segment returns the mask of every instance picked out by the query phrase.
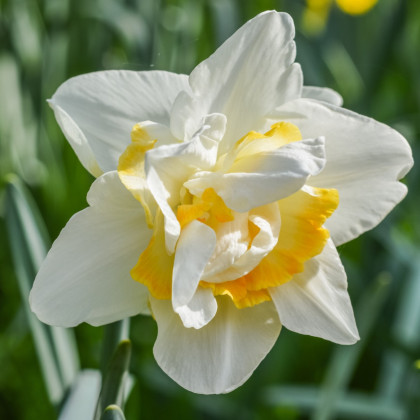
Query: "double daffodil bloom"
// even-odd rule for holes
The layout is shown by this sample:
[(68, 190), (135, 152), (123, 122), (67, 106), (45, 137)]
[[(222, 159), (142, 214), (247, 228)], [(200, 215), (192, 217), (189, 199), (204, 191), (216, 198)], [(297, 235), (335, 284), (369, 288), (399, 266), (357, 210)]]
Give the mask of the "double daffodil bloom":
[(294, 25), (288, 14), (267, 11), (245, 24), (211, 56), (196, 67), (189, 76), (163, 72), (106, 71), (76, 77), (63, 84), (49, 101), (61, 128), (85, 168), (97, 177), (87, 196), (89, 207), (73, 216), (54, 243), (37, 276), (30, 297), (32, 310), (47, 324), (71, 327), (83, 322), (98, 326), (138, 314), (152, 314), (157, 323), (158, 333), (154, 349), (155, 360), (168, 375), (186, 389), (203, 394), (229, 392), (244, 383), (275, 343), (282, 326), (300, 333), (321, 337), (342, 344), (352, 344), (359, 338), (348, 293), (346, 275), (335, 247), (376, 226), (406, 194), (406, 187), (398, 181), (412, 166), (411, 150), (404, 138), (390, 127), (342, 108), (340, 95), (328, 89), (304, 87), (301, 67), (295, 63)]

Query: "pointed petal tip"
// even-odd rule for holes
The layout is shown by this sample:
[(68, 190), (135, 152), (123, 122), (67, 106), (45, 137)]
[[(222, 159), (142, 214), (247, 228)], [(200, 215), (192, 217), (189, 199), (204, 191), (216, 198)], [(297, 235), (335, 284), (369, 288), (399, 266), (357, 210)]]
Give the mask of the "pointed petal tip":
[(339, 338), (341, 339), (334, 340), (330, 340), (333, 342), (337, 344), (344, 345), (353, 345), (360, 341), (360, 337), (358, 332), (357, 330), (355, 331), (348, 331), (348, 336), (344, 338), (344, 337)]

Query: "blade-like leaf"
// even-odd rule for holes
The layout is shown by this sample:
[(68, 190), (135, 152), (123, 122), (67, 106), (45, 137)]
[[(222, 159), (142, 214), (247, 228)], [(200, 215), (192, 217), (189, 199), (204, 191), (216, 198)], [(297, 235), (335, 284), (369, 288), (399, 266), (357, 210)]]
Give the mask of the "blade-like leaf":
[(61, 408), (58, 420), (92, 419), (95, 412), (97, 399), (99, 395), (101, 384), (101, 373), (97, 370), (86, 369), (80, 371), (69, 392), (64, 403)]
[[(400, 420), (404, 418), (405, 410), (403, 404), (389, 400), (385, 400), (375, 395), (370, 395), (358, 392), (350, 392), (339, 397), (335, 402), (335, 409), (334, 413), (337, 418), (359, 419), (382, 420)], [(300, 414), (311, 414), (319, 399), (322, 391), (317, 387), (301, 386), (273, 386), (264, 389), (264, 400), (268, 405), (280, 407), (298, 407)]]
[(123, 412), (119, 406), (115, 405), (109, 405), (105, 410), (102, 416), (101, 415), (101, 420), (125, 420), (125, 417)]
[(112, 357), (117, 347), (122, 340), (129, 338), (130, 318), (127, 318), (120, 321), (115, 322), (104, 327), (104, 338), (102, 346), (101, 367), (102, 375), (105, 376), (106, 371)]
[(115, 404), (119, 406), (123, 406), (124, 400), (125, 382), (128, 375), (128, 371), (131, 354), (131, 342), (128, 340), (122, 340), (118, 346), (110, 362), (104, 377), (101, 392), (99, 397), (95, 414), (95, 420), (99, 420), (106, 407), (110, 405)]
[(364, 339), (354, 345), (338, 347), (335, 352), (327, 370), (323, 386), (314, 411), (311, 418), (315, 420), (326, 420), (334, 417), (338, 399), (344, 395), (347, 386), (351, 378), (362, 351), (367, 343), (367, 339), (370, 334), (382, 307), (389, 289), (390, 276), (385, 273), (378, 277), (371, 287), (366, 290), (360, 302), (355, 311), (360, 335)]
[(79, 363), (74, 336), (71, 331), (44, 325), (34, 316), (29, 307), (28, 296), (37, 271), (45, 256), (49, 245), (45, 228), (36, 206), (31, 197), (17, 177), (11, 175), (6, 189), (5, 206), (5, 217), (13, 261), (24, 308), (34, 340), (35, 346), (40, 363), (50, 401), (56, 406), (61, 402), (65, 392), (74, 379), (79, 369)]

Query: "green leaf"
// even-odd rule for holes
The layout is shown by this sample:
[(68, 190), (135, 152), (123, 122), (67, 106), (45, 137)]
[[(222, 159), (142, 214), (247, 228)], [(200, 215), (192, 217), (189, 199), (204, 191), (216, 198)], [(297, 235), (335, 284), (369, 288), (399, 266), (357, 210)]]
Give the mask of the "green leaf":
[(5, 217), (14, 266), (22, 299), (24, 310), (28, 320), (50, 401), (55, 405), (60, 404), (66, 390), (71, 384), (79, 369), (79, 363), (74, 336), (72, 331), (45, 325), (38, 320), (31, 311), (28, 300), (29, 293), (36, 274), (47, 252), (49, 246), (45, 227), (36, 206), (28, 192), (16, 176), (9, 176), (6, 192), (5, 203)]
[(122, 340), (129, 338), (130, 318), (127, 318), (120, 321), (115, 322), (104, 327), (104, 338), (102, 346), (101, 365), (102, 374), (104, 377), (109, 363), (117, 347)]
[(97, 399), (100, 391), (101, 381), (101, 374), (99, 370), (85, 369), (80, 371), (73, 383), (70, 391), (60, 409), (58, 420), (91, 419), (92, 419), (95, 412)]
[[(335, 402), (334, 415), (338, 418), (360, 419), (381, 420), (399, 420), (404, 418), (405, 409), (401, 403), (383, 399), (375, 395), (372, 396), (361, 392), (349, 392), (344, 395), (340, 395)], [(271, 406), (284, 407), (298, 407), (300, 413), (311, 414), (322, 396), (322, 391), (318, 387), (302, 386), (273, 386), (264, 389), (264, 401)]]
[(326, 372), (324, 383), (315, 408), (312, 418), (315, 420), (324, 420), (333, 418), (336, 412), (336, 403), (344, 394), (351, 378), (360, 355), (367, 343), (367, 339), (371, 332), (386, 298), (390, 281), (390, 275), (386, 273), (382, 273), (376, 280), (371, 287), (366, 290), (355, 310), (358, 327), (362, 340), (354, 345), (337, 347)]
[(418, 381), (415, 378), (415, 373), (411, 366), (418, 352), (420, 341), (419, 337), (420, 321), (420, 306), (418, 300), (420, 293), (420, 267), (418, 252), (413, 254), (408, 275), (403, 280), (400, 286), (402, 290), (392, 328), (392, 337), (395, 345), (387, 350), (384, 357), (381, 371), (378, 383), (379, 392), (385, 399), (394, 399), (399, 398), (402, 389), (410, 389), (413, 393), (416, 389), (418, 394), (420, 389)]
[(341, 416), (347, 416), (351, 418), (361, 418), (399, 420), (404, 410), (397, 401), (385, 400), (375, 395), (371, 396), (362, 393), (348, 392), (346, 390), (360, 356), (367, 343), (367, 339), (372, 331), (386, 298), (389, 289), (390, 277), (388, 273), (382, 273), (376, 280), (371, 287), (366, 290), (355, 310), (359, 332), (362, 339), (359, 343), (351, 346), (337, 346), (326, 372), (325, 379), (322, 387), (288, 386), (277, 386), (269, 387), (264, 390), (264, 400), (268, 405), (298, 407), (300, 411), (312, 416), (311, 418), (318, 420), (324, 420)]
[(123, 412), (119, 406), (115, 405), (109, 405), (105, 410), (102, 416), (101, 415), (101, 420), (125, 420), (125, 417)]
[(110, 405), (115, 404), (119, 406), (123, 406), (124, 400), (125, 383), (128, 376), (128, 371), (131, 354), (131, 342), (128, 340), (122, 340), (118, 346), (110, 362), (104, 377), (101, 392), (98, 401), (94, 419), (99, 420), (106, 407)]
[(45, 167), (37, 158), (37, 136), (38, 124), (32, 108), (28, 102), (30, 92), (21, 85), (21, 67), (19, 66), (20, 60), (3, 49), (0, 53), (0, 90), (2, 97), (9, 97), (7, 106), (2, 107), (2, 111), (0, 114), (0, 176), (4, 176), (10, 172), (18, 173), (26, 182), (32, 185), (39, 183), (45, 174)]
[(364, 89), (364, 84), (361, 76), (352, 58), (343, 44), (335, 41), (327, 44), (323, 50), (323, 57), (326, 65), (335, 79), (339, 90), (343, 95), (343, 97), (349, 101), (354, 101), (360, 97)]

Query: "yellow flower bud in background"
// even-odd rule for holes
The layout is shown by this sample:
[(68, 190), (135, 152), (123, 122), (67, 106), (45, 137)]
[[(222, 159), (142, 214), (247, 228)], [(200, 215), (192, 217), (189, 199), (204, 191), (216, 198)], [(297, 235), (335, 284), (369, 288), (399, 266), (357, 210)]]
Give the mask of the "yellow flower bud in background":
[(366, 13), (373, 8), (376, 4), (378, 0), (336, 0), (338, 7), (344, 12), (353, 15), (358, 15)]
[[(310, 35), (320, 35), (325, 29), (333, 2), (332, 0), (306, 0), (306, 7), (303, 12), (302, 21), (303, 29)], [(378, 0), (336, 0), (336, 4), (341, 11), (348, 14), (356, 16), (366, 13), (374, 7)]]

